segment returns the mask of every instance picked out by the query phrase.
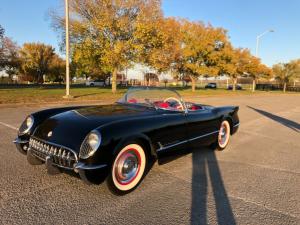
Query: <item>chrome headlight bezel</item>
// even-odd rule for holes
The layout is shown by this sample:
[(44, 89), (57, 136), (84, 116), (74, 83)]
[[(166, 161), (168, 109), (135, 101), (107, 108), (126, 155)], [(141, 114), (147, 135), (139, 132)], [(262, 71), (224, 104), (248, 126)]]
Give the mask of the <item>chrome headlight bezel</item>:
[(80, 148), (79, 157), (82, 159), (86, 159), (94, 155), (96, 151), (97, 151), (101, 144), (102, 138), (101, 134), (96, 130), (93, 130), (86, 136)]
[(30, 116), (27, 116), (25, 120), (23, 122), (19, 129), (19, 134), (22, 135), (29, 133), (32, 128), (34, 124), (34, 117), (32, 115), (28, 115)]

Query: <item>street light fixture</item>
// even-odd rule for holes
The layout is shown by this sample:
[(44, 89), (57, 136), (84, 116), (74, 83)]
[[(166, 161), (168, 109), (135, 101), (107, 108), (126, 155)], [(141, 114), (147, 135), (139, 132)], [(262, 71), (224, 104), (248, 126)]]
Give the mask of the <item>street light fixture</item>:
[(256, 37), (256, 57), (260, 56), (258, 55), (259, 43), (260, 38), (268, 33), (274, 32), (274, 30), (272, 29), (268, 29), (270, 30), (267, 30), (262, 33)]

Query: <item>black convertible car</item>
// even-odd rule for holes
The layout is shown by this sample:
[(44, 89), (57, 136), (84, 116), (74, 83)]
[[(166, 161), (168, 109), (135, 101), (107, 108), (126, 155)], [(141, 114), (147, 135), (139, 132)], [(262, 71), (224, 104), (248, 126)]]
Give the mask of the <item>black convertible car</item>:
[(124, 194), (136, 188), (147, 172), (148, 166), (157, 159), (161, 159), (194, 146), (210, 146), (222, 150), (227, 146), (230, 136), (236, 132), (239, 125), (238, 106), (216, 107), (188, 102), (184, 102), (178, 93), (167, 89), (153, 88), (134, 88), (128, 90), (121, 100), (111, 105), (83, 106), (48, 109), (34, 113), (28, 116), (19, 128), (18, 136), (14, 141), (18, 150), (26, 155), (29, 163), (35, 165), (45, 163), (49, 173), (56, 173), (62, 170), (72, 170), (79, 174), (82, 179), (88, 183), (93, 183), (98, 178), (105, 179), (111, 190), (119, 194)]

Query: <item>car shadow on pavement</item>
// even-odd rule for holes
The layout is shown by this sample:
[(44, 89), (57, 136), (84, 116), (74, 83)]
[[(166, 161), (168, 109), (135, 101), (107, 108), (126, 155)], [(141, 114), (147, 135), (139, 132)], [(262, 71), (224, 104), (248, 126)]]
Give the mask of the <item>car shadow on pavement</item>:
[[(215, 151), (207, 149), (199, 150), (194, 150), (192, 154), (192, 162), (193, 166), (192, 175), (192, 196), (191, 215), (190, 219), (191, 224), (209, 224), (208, 217), (207, 219), (209, 206), (214, 206), (216, 211), (216, 217), (218, 224), (227, 225), (234, 225), (236, 224), (228, 196), (226, 192), (219, 166), (216, 158)], [(208, 186), (210, 182), (211, 186), (215, 203), (214, 205), (208, 205)]]
[(250, 106), (246, 106), (249, 108), (271, 119), (293, 130), (299, 133), (300, 131), (300, 124), (294, 121), (278, 116), (263, 110), (259, 109)]

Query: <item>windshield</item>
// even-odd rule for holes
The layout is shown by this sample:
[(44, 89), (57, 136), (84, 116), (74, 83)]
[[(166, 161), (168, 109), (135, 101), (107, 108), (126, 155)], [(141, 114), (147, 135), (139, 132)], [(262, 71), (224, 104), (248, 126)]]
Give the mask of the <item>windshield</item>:
[(156, 88), (152, 88), (146, 87), (144, 88), (132, 88), (128, 90), (125, 94), (118, 102), (118, 103), (127, 104), (134, 104), (141, 105), (158, 109), (177, 111), (183, 111), (185, 108), (184, 102), (183, 102), (181, 97), (176, 91), (168, 90), (170, 89)]

